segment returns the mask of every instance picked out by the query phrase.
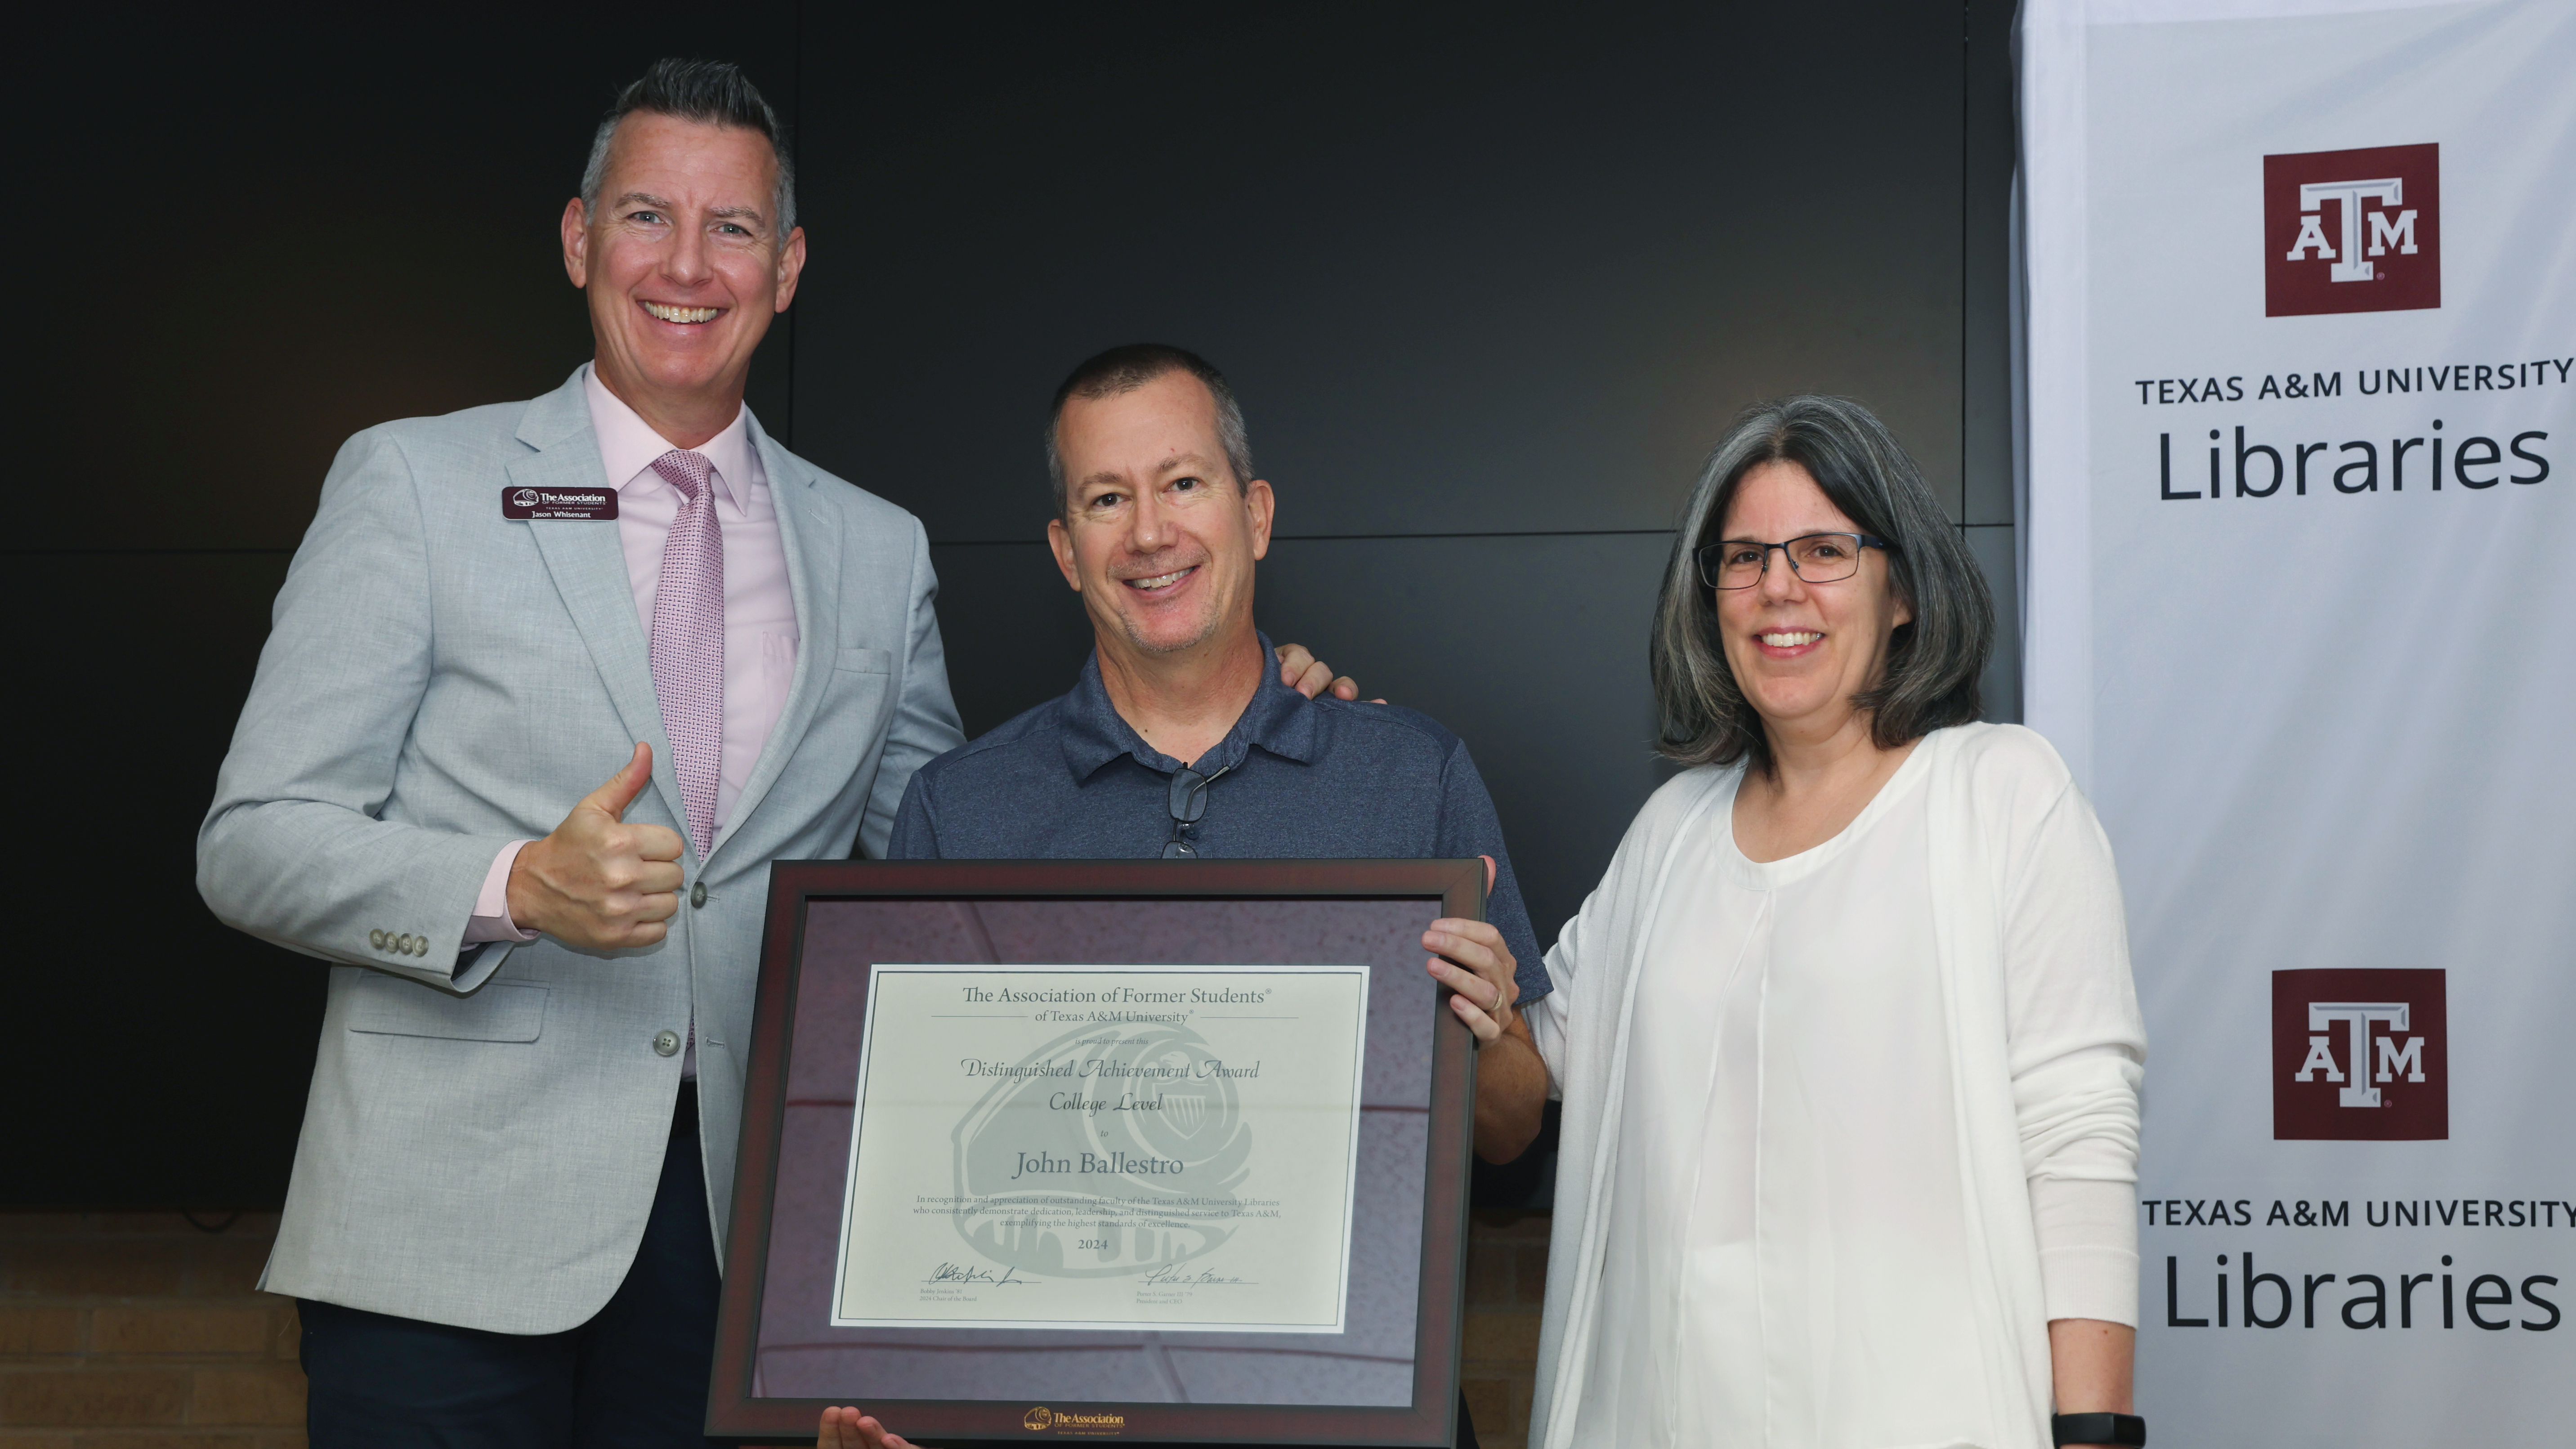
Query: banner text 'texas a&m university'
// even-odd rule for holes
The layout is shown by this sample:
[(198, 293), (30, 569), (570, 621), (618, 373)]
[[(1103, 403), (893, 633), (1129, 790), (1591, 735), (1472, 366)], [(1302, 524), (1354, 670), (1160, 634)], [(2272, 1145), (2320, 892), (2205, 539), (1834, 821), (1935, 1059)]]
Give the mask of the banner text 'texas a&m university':
[(2559, 1442), (2576, 1419), (2576, 1102), (2565, 1085), (2576, 1028), (2576, 82), (2576, 5), (2098, 0), (2022, 7), (2023, 509), (2026, 717), (2068, 756), (2118, 852), (2150, 1045), (2141, 1200), (2140, 1406), (2163, 1443), (2372, 1446)]

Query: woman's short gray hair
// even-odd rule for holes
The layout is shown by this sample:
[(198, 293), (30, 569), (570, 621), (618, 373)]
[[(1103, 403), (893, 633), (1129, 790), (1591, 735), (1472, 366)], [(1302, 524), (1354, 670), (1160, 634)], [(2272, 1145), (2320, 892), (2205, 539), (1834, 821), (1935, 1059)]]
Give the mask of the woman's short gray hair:
[(612, 141), (621, 121), (637, 111), (665, 115), (699, 124), (735, 127), (759, 132), (770, 142), (778, 171), (774, 203), (775, 240), (782, 245), (796, 223), (794, 168), (785, 128), (760, 92), (734, 63), (666, 58), (655, 62), (641, 77), (627, 86), (598, 126), (582, 180), (580, 193), (586, 217), (595, 221)]
[(1712, 591), (1698, 578), (1695, 550), (1719, 539), (1730, 502), (1745, 475), (1765, 462), (1796, 462), (1859, 529), (1887, 541), (1892, 584), (1911, 609), (1913, 620), (1896, 628), (1880, 679), (1853, 699), (1871, 717), (1874, 742), (1882, 749), (1898, 747), (1942, 727), (1974, 721), (1981, 712), (1979, 682), (1994, 642), (1994, 608), (1981, 572), (1910, 457), (1879, 418), (1850, 399), (1804, 394), (1748, 409), (1709, 454), (1687, 503), (1661, 589), (1650, 647), (1650, 666), (1659, 712), (1658, 752), (1689, 765), (1746, 763), (1751, 772), (1769, 774), (1773, 760), (1761, 720), (1739, 687), (1726, 660)]

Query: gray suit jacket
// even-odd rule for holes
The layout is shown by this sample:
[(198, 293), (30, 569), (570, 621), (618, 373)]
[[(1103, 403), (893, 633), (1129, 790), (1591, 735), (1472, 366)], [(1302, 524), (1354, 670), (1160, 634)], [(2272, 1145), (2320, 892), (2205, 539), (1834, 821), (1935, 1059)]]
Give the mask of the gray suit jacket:
[(263, 1288), (405, 1317), (517, 1334), (567, 1330), (602, 1308), (630, 1265), (654, 1195), (682, 1062), (653, 1043), (697, 1020), (705, 1175), (719, 1244), (724, 1238), (770, 861), (882, 853), (908, 779), (920, 764), (962, 742), (933, 611), (935, 585), (921, 525), (903, 511), (809, 465), (752, 427), (776, 506), (801, 639), (788, 700), (729, 822), (706, 858), (685, 857), (684, 904), (661, 945), (610, 954), (580, 953), (549, 939), (459, 951), (488, 864), (508, 840), (544, 836), (644, 740), (654, 747), (655, 778), (626, 815), (687, 832), (615, 522), (503, 520), (504, 487), (597, 488), (605, 481), (578, 376), (540, 399), (372, 427), (342, 447), (274, 609), (273, 628), (198, 841), (200, 893), (227, 924), (333, 964), (321, 1044), (284, 1218)]

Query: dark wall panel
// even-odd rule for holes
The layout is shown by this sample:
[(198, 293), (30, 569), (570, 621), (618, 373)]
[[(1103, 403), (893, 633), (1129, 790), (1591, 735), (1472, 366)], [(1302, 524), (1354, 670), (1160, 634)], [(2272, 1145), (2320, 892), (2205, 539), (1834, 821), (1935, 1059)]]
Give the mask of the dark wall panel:
[[(2016, 134), (2010, 38), (2014, 0), (1966, 0), (1963, 178), (1962, 440), (1965, 524), (2010, 528), (2015, 521), (2012, 488), (2011, 315), (2008, 298), (2012, 285), (2009, 237)], [(2018, 684), (2011, 717), (2018, 720)]]
[(19, 635), (29, 688), (11, 711), (34, 751), (14, 784), (29, 828), (19, 877), (33, 927), (19, 933), (9, 984), (11, 1050), (0, 1057), (8, 1127), (0, 1201), (230, 1205), (274, 1202), (281, 1197), (315, 1051), (325, 984), (320, 964), (224, 928), (194, 891), (194, 838), (247, 687), (286, 560), (278, 554), (17, 556), (0, 573), (0, 604), (15, 618), (65, 621)]
[[(81, 285), (32, 297), (68, 354), (35, 372), (34, 414), (87, 444), (81, 486), (35, 491), (29, 544), (108, 548), (293, 547), (309, 521), (325, 470), (345, 437), (375, 422), (527, 397), (557, 385), (591, 353), (587, 316), (561, 265), (557, 218), (577, 189), (593, 129), (619, 89), (661, 53), (722, 54), (742, 61), (779, 106), (795, 106), (793, 0), (757, 0), (713, 9), (656, 2), (591, 9), (478, 3), (349, 11), (161, 8), (104, 22), (71, 22), (20, 82), (59, 126), (49, 143), (28, 147), (56, 226), (80, 239)], [(785, 414), (786, 346), (765, 349), (763, 412)]]
[(1046, 518), (1038, 432), (1051, 386), (1078, 359), (1108, 344), (1150, 338), (1195, 347), (1227, 370), (1244, 398), (1264, 471), (1299, 499), (1292, 532), (1362, 534), (1665, 528), (1696, 462), (1737, 408), (1791, 390), (1857, 394), (1886, 415), (1959, 507), (1962, 77), (1956, 8), (1875, 5), (1498, 8), (1300, 6), (1220, 21), (1105, 31), (1088, 8), (993, 33), (978, 12), (957, 12), (949, 55), (973, 53), (972, 78), (879, 42), (867, 12), (809, 12), (803, 97), (816, 256), (796, 359), (800, 446), (819, 461), (916, 511), (939, 541), (1033, 537)]
[(970, 728), (983, 728), (1065, 688), (1088, 643), (1082, 616), (1044, 558), (1040, 415), (1062, 370), (1101, 345), (1151, 336), (1202, 348), (1235, 375), (1282, 506), (1282, 538), (1260, 577), (1262, 622), (1467, 737), (1500, 805), (1544, 940), (1581, 900), (1635, 806), (1656, 781), (1642, 639), (1674, 506), (1725, 418), (1751, 400), (1808, 387), (1858, 396), (1883, 412), (1923, 462), (2001, 585), (2010, 578), (2000, 210), (2011, 163), (2005, 3), (1590, 7), (1503, 14), (1490, 7), (1099, 5), (1057, 12), (759, 4), (107, 13), (61, 21), (26, 51), (27, 164), (73, 261), (21, 300), (60, 354), (27, 369), (18, 417), (77, 441), (72, 473), (27, 495), (5, 574), (38, 673), (10, 724), (41, 834), (24, 892), (44, 908), (21, 933), (11, 1080), (0, 1202), (236, 1206), (278, 1201), (299, 1122), (321, 998), (320, 966), (221, 928), (194, 896), (192, 840), (263, 637), (268, 604), (338, 443), (372, 422), (533, 395), (588, 356), (582, 299), (563, 282), (554, 230), (601, 108), (656, 55), (737, 58), (797, 125), (813, 261), (804, 296), (756, 364), (752, 406), (801, 452), (920, 513), (933, 533), (954, 682)]
[(1976, 525), (1963, 528), (1964, 537), (1988, 584), (1999, 620), (1997, 646), (1981, 682), (1986, 719), (2019, 723), (2022, 717), (2022, 673), (2017, 622), (2020, 605), (2015, 530), (2011, 525)]

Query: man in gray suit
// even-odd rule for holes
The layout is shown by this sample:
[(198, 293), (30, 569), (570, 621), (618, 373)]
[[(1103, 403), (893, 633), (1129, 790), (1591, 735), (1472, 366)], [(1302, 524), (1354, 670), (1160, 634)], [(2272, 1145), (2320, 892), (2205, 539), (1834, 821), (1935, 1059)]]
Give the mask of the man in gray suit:
[(913, 767), (963, 740), (947, 684), (924, 530), (908, 514), (812, 466), (769, 439), (741, 403), (752, 352), (794, 294), (804, 258), (784, 140), (769, 106), (731, 66), (663, 62), (625, 91), (561, 225), (567, 272), (587, 294), (596, 359), (546, 397), (367, 429), (342, 448), (274, 610), (274, 625), (199, 840), (200, 891), (229, 925), (334, 964), (317, 1064), (284, 1219), (262, 1287), (303, 1299), (312, 1443), (330, 1445), (664, 1443), (697, 1439), (769, 861), (880, 848)]
[[(369, 428), (343, 446), (274, 609), (273, 628), (198, 841), (200, 892), (227, 924), (333, 964), (322, 1039), (284, 1220), (262, 1287), (302, 1299), (311, 1442), (318, 1446), (653, 1444), (695, 1441), (702, 1417), (769, 862), (882, 851), (913, 770), (963, 740), (946, 679), (925, 533), (912, 516), (788, 453), (742, 407), (748, 364), (772, 317), (790, 305), (804, 261), (789, 155), (772, 109), (731, 65), (664, 61), (629, 88), (599, 130), (581, 191), (561, 220), (565, 267), (587, 296), (596, 358), (546, 397)], [(1308, 693), (1331, 676), (1296, 660)]]

